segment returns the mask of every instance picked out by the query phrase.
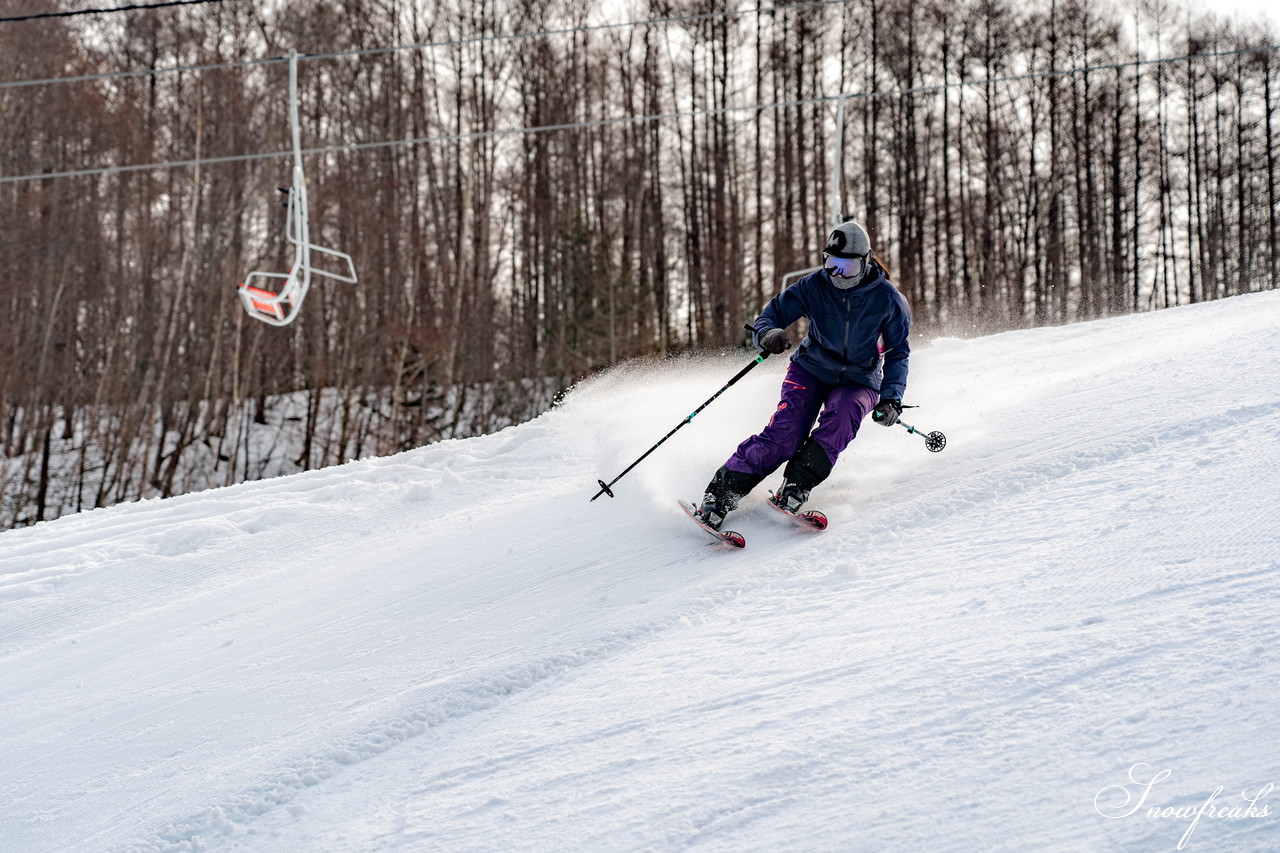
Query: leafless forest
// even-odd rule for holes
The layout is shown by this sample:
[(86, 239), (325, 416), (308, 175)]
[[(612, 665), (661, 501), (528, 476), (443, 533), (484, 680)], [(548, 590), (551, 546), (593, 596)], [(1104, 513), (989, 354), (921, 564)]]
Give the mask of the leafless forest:
[[(1115, 4), (1101, 0), (857, 0), (798, 3), (658, 2), (299, 0), (276, 4), (230, 1), (178, 8), (0, 24), (0, 529), (68, 512), (337, 463), (500, 427), (545, 411), (557, 390), (621, 359), (735, 345), (784, 272), (814, 265), (829, 219), (833, 153), (842, 141), (842, 211), (861, 220), (915, 313), (917, 339), (1059, 323), (1205, 300), (1273, 286), (1278, 268), (1275, 34), (1157, 2)], [(289, 182), (286, 52), (305, 53), (299, 86), (314, 239), (353, 255), (361, 283), (314, 285), (295, 324), (273, 329), (245, 315), (233, 290), (250, 269), (284, 269), (289, 261), (279, 187)], [(84, 5), (0, 0), (0, 18)]]

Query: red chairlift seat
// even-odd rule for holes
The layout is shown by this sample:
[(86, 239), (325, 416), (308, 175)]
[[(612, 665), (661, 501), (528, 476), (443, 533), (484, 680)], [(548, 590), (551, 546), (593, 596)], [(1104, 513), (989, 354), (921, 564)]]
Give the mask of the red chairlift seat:
[[(294, 159), (292, 186), (288, 189), (287, 218), (287, 240), (294, 245), (294, 263), (287, 273), (256, 271), (249, 273), (237, 289), (248, 315), (275, 326), (286, 326), (297, 316), (314, 275), (354, 284), (357, 280), (353, 261), (348, 254), (312, 243), (310, 239), (306, 183), (302, 165), (297, 90), (297, 52), (290, 51), (290, 112)], [(312, 267), (312, 252), (328, 255), (345, 263), (345, 272), (338, 272)]]

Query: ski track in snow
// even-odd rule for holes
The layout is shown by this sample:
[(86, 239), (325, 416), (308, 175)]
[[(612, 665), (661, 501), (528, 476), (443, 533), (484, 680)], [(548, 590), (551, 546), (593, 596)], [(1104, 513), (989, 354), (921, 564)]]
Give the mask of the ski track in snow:
[[(749, 540), (746, 552), (720, 551), (682, 517), (674, 498), (695, 498), (716, 466), (772, 413), (783, 360), (765, 362), (616, 486), (617, 499), (586, 500), (731, 375), (743, 356), (629, 364), (583, 384), (559, 410), (504, 432), (279, 479), (93, 511), (0, 536), (0, 851), (656, 849), (1175, 850), (1190, 820), (1100, 816), (1093, 798), (1141, 762), (1173, 773), (1151, 796), (1155, 806), (1198, 806), (1220, 784), (1226, 798), (1280, 779), (1274, 729), (1280, 710), (1276, 612), (1280, 567), (1280, 392), (1280, 293), (1271, 292), (1135, 317), (916, 346), (905, 422), (948, 433), (947, 450), (930, 455), (919, 437), (868, 425), (813, 502), (833, 524), (821, 535), (792, 528), (753, 495), (731, 521)], [(1280, 793), (1266, 818), (1201, 819), (1184, 849), (1274, 851), (1280, 833)]]

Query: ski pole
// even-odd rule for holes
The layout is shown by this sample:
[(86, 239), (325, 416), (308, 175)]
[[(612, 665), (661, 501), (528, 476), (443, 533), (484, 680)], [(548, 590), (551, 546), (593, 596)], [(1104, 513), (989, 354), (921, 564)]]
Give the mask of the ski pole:
[[(926, 447), (930, 452), (940, 452), (946, 447), (946, 438), (944, 434), (938, 431), (930, 432), (926, 434), (917, 428), (899, 420), (897, 424), (907, 429), (910, 434), (916, 434), (920, 435), (924, 438)], [(884, 419), (879, 416), (879, 412), (873, 412), (872, 419), (878, 422)], [(919, 408), (916, 406), (901, 406), (900, 409), (915, 408)]]
[(591, 498), (592, 502), (603, 494), (614, 497), (611, 487), (653, 452), (676, 432), (691, 421), (702, 411), (723, 393), (756, 366), (764, 361), (770, 354), (766, 351), (761, 351), (753, 361), (748, 364), (735, 375), (719, 390), (655, 444), (620, 474), (607, 484), (602, 480), (597, 480), (601, 490)]
[(907, 429), (910, 434), (916, 434), (920, 435), (924, 438), (926, 448), (932, 452), (940, 452), (946, 447), (946, 436), (941, 432), (937, 431), (933, 431), (926, 434), (916, 428), (899, 420), (897, 424)]

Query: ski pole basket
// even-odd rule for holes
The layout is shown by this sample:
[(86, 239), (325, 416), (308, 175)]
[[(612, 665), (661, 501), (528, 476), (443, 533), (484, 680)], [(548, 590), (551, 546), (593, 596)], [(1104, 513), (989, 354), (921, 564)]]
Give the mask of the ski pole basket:
[[(310, 238), (307, 190), (302, 164), (297, 89), (297, 52), (292, 50), (289, 57), (290, 69), (290, 115), (294, 161), (291, 186), (288, 190), (286, 239), (294, 246), (293, 264), (287, 273), (251, 271), (237, 289), (246, 311), (252, 316), (271, 325), (280, 326), (288, 325), (297, 315), (314, 275), (354, 284), (357, 278), (352, 258), (348, 254), (312, 243)], [(321, 269), (312, 266), (312, 253), (318, 253), (339, 260), (341, 271)]]

